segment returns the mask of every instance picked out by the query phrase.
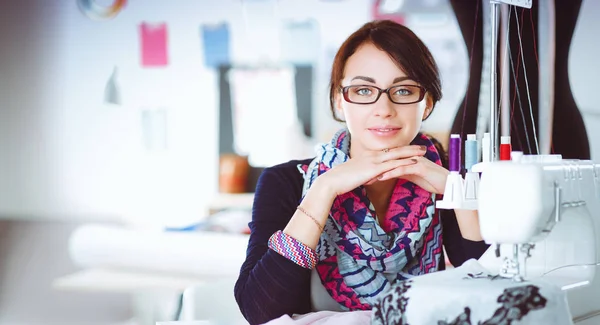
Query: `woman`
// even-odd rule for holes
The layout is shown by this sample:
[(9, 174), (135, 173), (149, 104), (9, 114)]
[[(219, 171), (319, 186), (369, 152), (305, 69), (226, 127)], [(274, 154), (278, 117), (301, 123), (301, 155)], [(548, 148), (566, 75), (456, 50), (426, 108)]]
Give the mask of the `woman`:
[(344, 42), (334, 60), (330, 84), (330, 99), (332, 114), (336, 120), (345, 122), (347, 127), (336, 134), (330, 143), (322, 146), (315, 159), (292, 161), (266, 169), (260, 177), (256, 190), (247, 256), (235, 288), (235, 297), (244, 316), (252, 324), (263, 323), (286, 314), (300, 314), (323, 310), (359, 310), (370, 309), (375, 300), (396, 281), (444, 269), (443, 242), (452, 265), (457, 266), (469, 258), (479, 258), (487, 248), (480, 236), (477, 213), (469, 211), (446, 211), (442, 217), (435, 213), (434, 202), (435, 196), (443, 193), (448, 172), (440, 163), (440, 157), (431, 140), (419, 133), (421, 122), (429, 116), (441, 95), (440, 79), (437, 67), (428, 49), (416, 35), (406, 27), (390, 21), (377, 21), (365, 24)]

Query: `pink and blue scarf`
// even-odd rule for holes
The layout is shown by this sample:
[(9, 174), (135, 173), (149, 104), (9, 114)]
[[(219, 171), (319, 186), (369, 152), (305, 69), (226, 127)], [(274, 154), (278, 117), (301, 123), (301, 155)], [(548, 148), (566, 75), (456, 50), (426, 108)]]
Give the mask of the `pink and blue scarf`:
[[(439, 269), (442, 250), (442, 227), (434, 206), (435, 196), (417, 185), (403, 179), (398, 179), (393, 192), (387, 213), (381, 225), (377, 222), (374, 208), (362, 186), (335, 199), (316, 250), (320, 258), (316, 268), (322, 283), (333, 299), (339, 303), (344, 310), (361, 310), (370, 309), (380, 294), (387, 292), (394, 283), (415, 276), (437, 271)], [(330, 142), (317, 147), (317, 157), (307, 166), (298, 166), (304, 176), (303, 197), (318, 176), (349, 159), (350, 135), (347, 130), (341, 129)], [(427, 146), (425, 157), (436, 163), (441, 165), (439, 155), (432, 142), (424, 135), (418, 134), (411, 144)]]

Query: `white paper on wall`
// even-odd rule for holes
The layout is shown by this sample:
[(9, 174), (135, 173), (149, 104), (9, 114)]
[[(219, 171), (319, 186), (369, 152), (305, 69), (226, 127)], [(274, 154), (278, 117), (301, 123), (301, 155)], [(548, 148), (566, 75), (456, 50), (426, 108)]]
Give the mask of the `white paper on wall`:
[(252, 166), (259, 167), (272, 166), (292, 159), (307, 158), (303, 143), (306, 138), (298, 124), (295, 87), (295, 70), (290, 66), (289, 68), (281, 68), (232, 69), (229, 73), (229, 81), (231, 86), (234, 147), (236, 153), (248, 156), (249, 162)]
[(295, 64), (315, 64), (318, 60), (320, 49), (320, 35), (318, 23), (314, 20), (307, 20), (303, 21), (284, 21), (281, 30), (280, 44), (281, 48), (280, 53), (282, 61)]

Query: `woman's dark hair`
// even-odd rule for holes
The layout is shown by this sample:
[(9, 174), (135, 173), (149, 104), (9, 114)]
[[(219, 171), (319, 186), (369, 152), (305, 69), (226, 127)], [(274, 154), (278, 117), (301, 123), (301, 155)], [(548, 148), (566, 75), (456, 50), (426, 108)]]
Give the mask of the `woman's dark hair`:
[(438, 152), (442, 166), (446, 168), (449, 168), (448, 157), (448, 155), (442, 144), (435, 138), (432, 135), (424, 133), (424, 134), (432, 143)]
[(340, 91), (345, 68), (348, 58), (363, 44), (370, 43), (379, 49), (387, 53), (394, 62), (412, 79), (426, 89), (433, 102), (433, 107), (442, 97), (440, 78), (438, 68), (432, 55), (426, 46), (409, 28), (389, 20), (380, 20), (367, 23), (347, 38), (336, 54), (332, 68), (330, 83), (330, 107), (334, 120), (342, 122), (335, 114), (335, 94)]

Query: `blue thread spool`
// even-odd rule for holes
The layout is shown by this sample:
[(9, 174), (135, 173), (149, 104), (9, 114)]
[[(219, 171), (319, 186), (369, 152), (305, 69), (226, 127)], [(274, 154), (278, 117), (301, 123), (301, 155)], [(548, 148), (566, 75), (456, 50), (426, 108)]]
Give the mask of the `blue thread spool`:
[(473, 165), (478, 164), (478, 143), (476, 139), (476, 134), (468, 134), (465, 143), (465, 167), (467, 171), (471, 171)]

